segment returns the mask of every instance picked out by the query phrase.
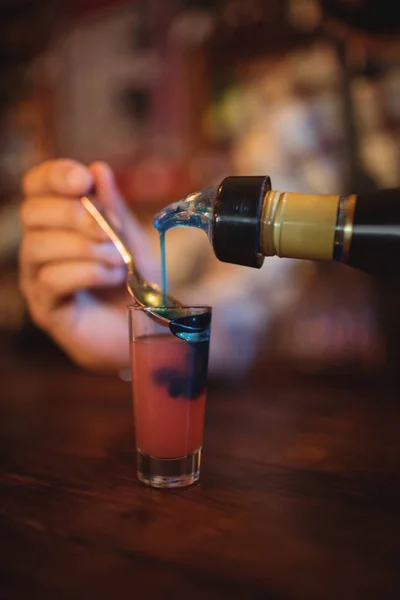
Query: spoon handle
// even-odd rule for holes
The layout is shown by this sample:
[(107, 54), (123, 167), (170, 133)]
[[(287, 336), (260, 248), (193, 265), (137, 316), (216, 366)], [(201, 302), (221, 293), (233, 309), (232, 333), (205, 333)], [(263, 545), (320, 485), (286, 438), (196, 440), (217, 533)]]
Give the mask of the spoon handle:
[(133, 257), (120, 237), (107, 219), (88, 196), (81, 196), (81, 202), (85, 208), (97, 222), (102, 229), (108, 236), (115, 246), (121, 255), (125, 263), (130, 271), (134, 271)]

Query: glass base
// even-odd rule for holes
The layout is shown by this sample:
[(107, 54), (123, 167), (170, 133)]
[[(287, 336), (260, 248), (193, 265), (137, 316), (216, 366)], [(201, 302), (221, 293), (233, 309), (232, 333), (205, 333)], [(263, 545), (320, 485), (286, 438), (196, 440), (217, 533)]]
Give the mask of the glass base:
[(137, 468), (139, 480), (147, 485), (157, 488), (175, 488), (188, 486), (198, 481), (200, 475), (201, 449), (185, 457), (174, 459), (161, 459), (150, 456), (143, 453), (139, 450), (137, 452)]

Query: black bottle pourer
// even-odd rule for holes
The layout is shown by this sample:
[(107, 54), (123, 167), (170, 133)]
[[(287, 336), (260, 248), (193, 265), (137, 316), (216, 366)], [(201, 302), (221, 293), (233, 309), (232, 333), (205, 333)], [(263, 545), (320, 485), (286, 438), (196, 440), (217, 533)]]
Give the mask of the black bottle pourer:
[(245, 266), (258, 268), (262, 266), (264, 258), (260, 252), (260, 225), (265, 194), (271, 189), (271, 182), (269, 176), (253, 176), (247, 177), (234, 176), (225, 178), (219, 187), (216, 201), (214, 206), (212, 239), (213, 247), (216, 257), (224, 262)]

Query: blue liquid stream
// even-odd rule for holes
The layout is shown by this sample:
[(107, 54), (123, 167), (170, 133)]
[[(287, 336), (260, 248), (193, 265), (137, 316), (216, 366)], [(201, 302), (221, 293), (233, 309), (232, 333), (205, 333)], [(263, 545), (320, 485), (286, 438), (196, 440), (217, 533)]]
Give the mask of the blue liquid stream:
[[(158, 230), (160, 239), (162, 282), (162, 302), (165, 307), (167, 304), (167, 283), (166, 260), (165, 235), (168, 230), (175, 227), (188, 227), (200, 229), (206, 233), (210, 240), (212, 234), (213, 214), (215, 202), (218, 192), (218, 186), (213, 186), (193, 193), (161, 210), (154, 218), (154, 227)], [(186, 335), (194, 335), (193, 332), (186, 331)], [(182, 331), (180, 337), (187, 339), (184, 336), (185, 332)]]
[[(167, 280), (165, 234), (169, 229), (179, 226), (197, 228), (206, 232), (209, 238), (211, 234), (213, 209), (217, 193), (217, 188), (208, 188), (202, 191), (192, 194), (160, 211), (154, 219), (154, 226), (158, 230), (160, 239), (162, 282), (162, 301), (166, 315), (170, 321), (169, 328), (172, 334), (187, 342), (190, 347), (187, 359), (188, 363), (183, 371), (169, 368), (161, 368), (152, 375), (156, 384), (162, 387), (166, 387), (170, 396), (174, 398), (181, 397), (187, 400), (196, 400), (204, 391), (207, 384), (208, 361), (211, 319), (211, 311), (206, 309), (202, 312), (195, 314), (182, 315), (182, 309), (176, 309), (167, 306)], [(189, 380), (187, 373), (191, 373)]]
[(165, 231), (161, 230), (159, 232), (160, 241), (161, 259), (162, 286), (162, 300), (163, 306), (167, 306), (167, 279), (166, 262), (165, 239)]

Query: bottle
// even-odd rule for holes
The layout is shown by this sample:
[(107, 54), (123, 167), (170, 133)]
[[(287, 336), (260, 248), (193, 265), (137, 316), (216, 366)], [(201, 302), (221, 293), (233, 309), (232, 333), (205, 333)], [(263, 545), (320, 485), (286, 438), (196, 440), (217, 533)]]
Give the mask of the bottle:
[(331, 261), (340, 262), (374, 275), (395, 276), (400, 272), (400, 189), (388, 189), (369, 194), (343, 196), (307, 194), (273, 191), (269, 176), (239, 176), (225, 178), (220, 185), (194, 193), (160, 211), (154, 219), (154, 224), (160, 233), (176, 226), (198, 227), (207, 233), (215, 254), (220, 261), (251, 267), (261, 268), (265, 257), (274, 256), (317, 261)]

